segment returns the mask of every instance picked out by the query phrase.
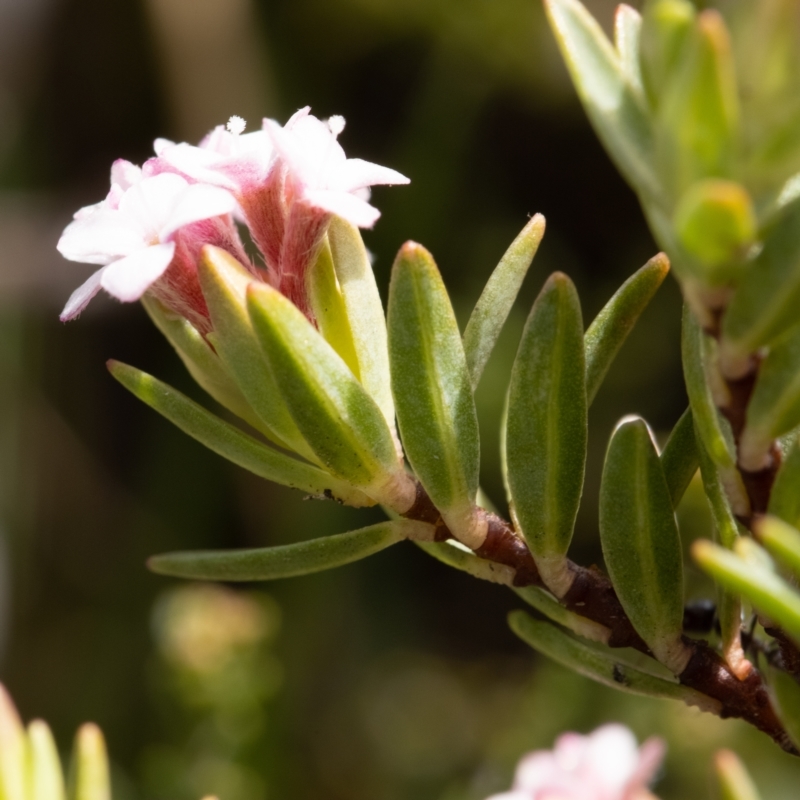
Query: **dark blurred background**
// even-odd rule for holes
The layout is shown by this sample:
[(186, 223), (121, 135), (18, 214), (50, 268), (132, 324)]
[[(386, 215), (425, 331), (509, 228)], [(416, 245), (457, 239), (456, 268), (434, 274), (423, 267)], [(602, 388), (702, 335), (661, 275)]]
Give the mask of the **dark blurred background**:
[[(261, 546), (319, 536), (369, 524), (377, 515), (314, 501), (256, 479), (204, 450), (127, 394), (107, 374), (103, 363), (112, 357), (138, 366), (203, 399), (141, 308), (97, 298), (79, 320), (63, 326), (56, 317), (70, 293), (93, 269), (61, 260), (54, 245), (75, 209), (105, 196), (112, 159), (146, 160), (156, 135), (193, 142), (235, 113), (257, 126), (262, 115), (282, 120), (307, 103), (320, 118), (342, 113), (349, 123), (341, 138), (348, 154), (391, 166), (412, 177), (411, 186), (374, 191), (383, 217), (365, 236), (383, 291), (395, 250), (411, 237), (435, 253), (463, 325), (491, 269), (531, 213), (544, 213), (548, 233), (477, 395), (483, 431), (483, 488), (503, 508), (498, 451), (499, 418), (510, 367), (526, 311), (550, 271), (565, 270), (578, 284), (587, 323), (619, 284), (656, 250), (633, 195), (619, 178), (585, 120), (536, 0), (0, 0), (0, 673), (25, 716), (49, 719), (64, 751), (77, 724), (89, 718), (103, 726), (112, 754), (118, 799), (191, 800), (216, 792), (222, 800), (483, 798), (508, 787), (514, 763), (524, 751), (550, 745), (556, 733), (623, 719), (642, 737), (659, 733), (671, 743), (666, 772), (657, 792), (665, 798), (707, 797), (709, 754), (724, 744), (740, 750), (771, 800), (795, 798), (799, 768), (768, 741), (738, 722), (723, 722), (669, 702), (633, 698), (598, 687), (536, 656), (509, 633), (504, 615), (521, 604), (511, 593), (450, 571), (407, 544), (335, 572), (246, 590), (181, 584), (147, 573), (144, 558), (162, 550)], [(638, 412), (665, 433), (686, 406), (679, 359), (680, 294), (668, 280), (623, 350), (591, 410), (590, 463), (573, 557), (585, 564), (601, 561), (596, 531), (596, 496), (606, 439), (619, 416)], [(710, 534), (703, 500), (694, 486), (681, 512), (685, 538)], [(614, 4), (597, 0), (588, 5), (609, 28)], [(710, 590), (690, 569), (687, 592), (700, 597)]]

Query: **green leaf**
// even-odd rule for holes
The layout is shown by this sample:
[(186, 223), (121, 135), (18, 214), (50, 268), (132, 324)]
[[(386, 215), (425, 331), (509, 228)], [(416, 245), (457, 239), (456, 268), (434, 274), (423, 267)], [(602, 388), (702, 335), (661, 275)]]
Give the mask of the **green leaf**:
[(27, 752), (25, 732), (14, 704), (4, 687), (0, 683), (0, 800), (27, 800), (26, 779), (26, 770)]
[(474, 508), (479, 478), (479, 433), (470, 377), (458, 327), (448, 295), (432, 257), (422, 246), (408, 241), (400, 250), (393, 266), (388, 305), (389, 348), (393, 388), (399, 425), (409, 462), (454, 536), (474, 549), (482, 543), (486, 530), (481, 531)]
[(526, 602), (538, 611), (559, 624), (588, 639), (605, 643), (609, 640), (610, 631), (607, 627), (567, 610), (547, 591), (537, 586), (517, 587), (513, 585), (515, 572), (512, 568), (480, 558), (458, 542), (450, 540), (444, 542), (418, 542), (419, 546), (430, 555), (445, 564), (480, 579), (508, 586)]
[(747, 408), (745, 425), (740, 442), (740, 463), (743, 468), (752, 471), (758, 471), (770, 465), (770, 451), (774, 440), (795, 428), (800, 422), (800, 328), (783, 338), (773, 346), (759, 368), (757, 381)]
[(741, 557), (741, 553), (753, 548), (759, 548), (752, 540), (742, 537), (736, 543), (734, 552), (704, 540), (696, 541), (692, 547), (692, 554), (701, 567), (725, 587), (746, 597), (757, 608), (785, 630), (796, 641), (800, 642), (800, 594), (761, 560), (752, 556), (746, 559)]
[(570, 279), (562, 273), (554, 273), (548, 280), (534, 304), (524, 329), (512, 371), (508, 398), (508, 414), (504, 432), (509, 497), (515, 524), (525, 537), (546, 585), (559, 598), (568, 590), (571, 576), (566, 567), (565, 556), (570, 544), (583, 486), (587, 441), (587, 411), (582, 317), (578, 295)]
[(774, 707), (788, 735), (796, 747), (800, 750), (800, 687), (794, 677), (784, 672), (776, 670), (770, 670), (768, 683)]
[(448, 540), (444, 542), (431, 542), (419, 541), (415, 543), (431, 556), (442, 563), (471, 575), (481, 580), (508, 586), (512, 586), (516, 571), (510, 567), (480, 558), (464, 545), (454, 540)]
[(720, 750), (714, 756), (714, 766), (720, 793), (720, 800), (760, 800), (760, 796), (751, 778), (744, 765), (735, 753), (729, 750)]
[(796, 528), (800, 528), (800, 485), (800, 442), (796, 441), (793, 447), (785, 457), (778, 471), (771, 493), (768, 508), (769, 513), (780, 518)]
[(719, 413), (712, 390), (712, 385), (717, 386), (723, 382), (718, 374), (712, 340), (703, 332), (688, 305), (684, 305), (682, 335), (682, 356), (685, 381), (696, 430), (707, 451), (714, 462), (723, 467), (735, 467), (736, 461), (735, 445), (729, 423)]
[(683, 313), (682, 354), (684, 375), (697, 437), (718, 469), (720, 479), (724, 486), (726, 495), (735, 514), (744, 517), (750, 514), (750, 503), (736, 465), (736, 450), (730, 424), (719, 412), (717, 406), (723, 403), (715, 401), (713, 389), (720, 393), (727, 392), (717, 366), (715, 342), (702, 331), (689, 307), (685, 304)]
[(214, 329), (209, 339), (248, 402), (258, 415), (273, 441), (286, 449), (294, 451), (311, 461), (316, 461), (315, 455), (300, 433), (264, 359), (247, 313), (245, 297), (246, 288), (254, 279), (237, 260), (219, 248), (205, 246), (198, 264), (198, 274)]
[(463, 336), (463, 344), (473, 389), (477, 387), (486, 364), (495, 346), (503, 326), (512, 308), (530, 265), (537, 251), (545, 230), (545, 218), (537, 213), (526, 225), (507, 250), (490, 277), (470, 317)]
[(758, 539), (771, 555), (793, 572), (795, 576), (800, 577), (800, 531), (795, 527), (774, 516), (767, 515), (756, 520), (754, 524), (754, 529)]
[[(724, 547), (731, 549), (739, 537), (739, 528), (727, 496), (723, 481), (723, 470), (712, 461), (700, 440), (696, 437), (697, 449), (704, 489), (714, 522), (716, 537)], [(723, 586), (717, 585), (717, 607), (721, 634), (723, 655), (735, 673), (739, 673), (740, 668), (745, 667), (741, 645), (741, 598), (737, 592), (731, 592)]]
[(382, 411), (390, 429), (394, 432), (395, 414), (391, 385), (385, 315), (370, 261), (359, 230), (345, 220), (334, 215), (329, 225), (328, 232), (333, 258), (333, 262), (352, 334), (360, 381)]
[(358, 507), (372, 505), (372, 501), (349, 484), (333, 477), (313, 466), (274, 450), (217, 417), (173, 388), (136, 368), (114, 361), (108, 361), (110, 374), (137, 397), (196, 440), (223, 457), (265, 479), (307, 492), (315, 496), (331, 496), (346, 504)]
[(548, 591), (536, 586), (529, 586), (525, 587), (512, 587), (514, 592), (532, 607), (552, 621), (586, 639), (604, 644), (608, 643), (611, 632), (609, 628), (603, 625), (566, 609)]
[(651, 122), (636, 86), (632, 84), (620, 56), (608, 40), (601, 28), (581, 3), (576, 0), (546, 0), (545, 5), (551, 25), (584, 107), (600, 139), (623, 175), (638, 193), (650, 197), (659, 197), (661, 189), (652, 169), (654, 148)]
[(754, 260), (743, 277), (722, 320), (721, 356), (725, 362), (746, 361), (751, 354), (775, 341), (798, 323), (797, 309), (800, 304), (800, 203), (795, 203), (766, 234), (763, 249)]
[(405, 473), (397, 455), (394, 439), (380, 409), (339, 356), (307, 319), (289, 300), (268, 285), (251, 283), (247, 291), (248, 309), (255, 333), (283, 399), (303, 437), (313, 449), (315, 456), (331, 474), (361, 489), (369, 496), (403, 513), (412, 505), (415, 494), (414, 482)]
[(52, 734), (48, 726), (40, 720), (34, 720), (28, 727), (29, 755), (29, 797), (33, 800), (65, 800), (65, 788), (60, 758)]
[(665, 445), (660, 457), (661, 464), (670, 493), (673, 509), (677, 510), (679, 504), (699, 466), (699, 459), (691, 409), (687, 408), (674, 427)]
[(740, 277), (745, 265), (745, 259), (757, 236), (757, 221), (752, 201), (745, 188), (738, 183), (716, 179), (707, 179), (693, 183), (682, 196), (677, 205), (674, 216), (674, 225), (678, 240), (697, 278), (704, 283), (714, 285), (724, 285)]
[(509, 624), (513, 632), (530, 646), (558, 663), (606, 686), (639, 695), (680, 700), (705, 710), (718, 713), (720, 709), (719, 702), (672, 680), (654, 675), (630, 664), (626, 653), (586, 641), (580, 641), (548, 622), (538, 621), (521, 611), (513, 611), (509, 616)]
[(149, 569), (159, 574), (198, 580), (239, 581), (260, 581), (294, 577), (323, 571), (361, 560), (405, 539), (432, 540), (433, 525), (407, 520), (397, 520), (384, 522), (357, 530), (302, 542), (265, 548), (242, 550), (182, 552), (153, 556), (148, 561)]
[(627, 5), (621, 3), (616, 9), (614, 20), (614, 43), (618, 56), (621, 70), (625, 78), (632, 88), (643, 97), (643, 87), (639, 56), (642, 22), (642, 18), (638, 11)]
[(737, 94), (736, 76), (728, 31), (720, 14), (715, 10), (705, 10), (699, 14), (688, 41), (682, 49), (673, 77), (665, 88), (659, 108), (656, 127), (656, 145), (659, 162), (659, 174), (675, 196), (680, 195), (695, 181), (709, 177), (731, 177), (738, 141), (740, 115)]
[(246, 400), (218, 355), (203, 337), (185, 318), (170, 311), (155, 299), (145, 294), (140, 301), (153, 322), (173, 347), (195, 382), (215, 400), (256, 429), (269, 436), (270, 431)]
[(588, 404), (592, 402), (620, 348), (669, 272), (669, 260), (662, 252), (651, 259), (622, 285), (595, 318), (585, 334), (586, 383)]
[(727, 495), (721, 469), (712, 461), (699, 436), (696, 436), (697, 452), (705, 492), (720, 541), (726, 548), (731, 548), (739, 535), (738, 524)]
[(664, 88), (674, 74), (684, 46), (689, 38), (696, 15), (695, 7), (686, 0), (657, 0), (645, 4), (643, 14), (640, 55), (644, 82), (652, 106), (657, 109), (661, 101)]
[(618, 425), (611, 439), (605, 461), (600, 491), (599, 524), (602, 549), (608, 572), (621, 603), (633, 626), (658, 659), (676, 674), (681, 674), (691, 653), (682, 640), (683, 605), (684, 601), (681, 545), (669, 490), (651, 433), (645, 422), (638, 418), (627, 418)]
[(111, 800), (110, 774), (106, 747), (102, 732), (95, 724), (88, 723), (81, 726), (76, 735), (70, 774), (68, 800)]
[(326, 239), (316, 261), (307, 272), (306, 277), (309, 303), (317, 325), (320, 332), (351, 370), (356, 378), (360, 378), (359, 365), (347, 310), (335, 272), (330, 244)]

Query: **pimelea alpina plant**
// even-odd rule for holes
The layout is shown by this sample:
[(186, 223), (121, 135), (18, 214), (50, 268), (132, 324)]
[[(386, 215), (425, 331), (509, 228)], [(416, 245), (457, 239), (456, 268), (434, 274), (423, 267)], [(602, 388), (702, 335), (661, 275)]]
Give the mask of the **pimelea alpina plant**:
[[(383, 505), (390, 520), (366, 528), (291, 545), (248, 551), (165, 554), (151, 558), (151, 569), (167, 575), (227, 581), (271, 580), (333, 568), (409, 539), (449, 566), (514, 589), (538, 614), (512, 613), (511, 628), (534, 648), (601, 683), (634, 693), (679, 699), (721, 716), (743, 718), (795, 755), (800, 745), (800, 597), (790, 578), (800, 573), (800, 314), (800, 13), (796, 2), (730, 3), (730, 20), (681, 0), (651, 0), (640, 13), (624, 5), (617, 10), (613, 43), (577, 0), (545, 0), (550, 20), (588, 115), (608, 151), (637, 194), (663, 251), (628, 279), (586, 329), (576, 288), (562, 272), (548, 278), (528, 317), (511, 375), (503, 428), (503, 467), (511, 520), (492, 511), (479, 493), (479, 435), (473, 393), (544, 233), (544, 218), (531, 217), (491, 275), (462, 335), (434, 259), (421, 245), (408, 241), (395, 258), (385, 313), (358, 228), (374, 225), (379, 213), (368, 201), (368, 186), (407, 182), (394, 170), (346, 157), (337, 141), (344, 119), (319, 120), (303, 108), (283, 126), (270, 120), (250, 134), (239, 117), (214, 130), (198, 147), (157, 140), (155, 157), (139, 168), (122, 161), (113, 165), (108, 198), (78, 213), (58, 245), (63, 255), (102, 267), (69, 300), (62, 317), (73, 319), (101, 287), (122, 301), (140, 300), (202, 388), (255, 431), (233, 426), (141, 370), (111, 361), (110, 372), (138, 397), (209, 448), (262, 477), (353, 506)], [(664, 279), (671, 263), (686, 300), (681, 347), (690, 405), (660, 451), (646, 422), (637, 416), (621, 419), (608, 445), (599, 499), (599, 532), (607, 573), (571, 562), (568, 553), (583, 489), (589, 408), (618, 350)], [(715, 613), (698, 632), (693, 615), (684, 613), (683, 558), (675, 511), (698, 468), (713, 516), (717, 543), (697, 542), (693, 557), (719, 582)], [(238, 237), (244, 224), (259, 252), (251, 259)]]

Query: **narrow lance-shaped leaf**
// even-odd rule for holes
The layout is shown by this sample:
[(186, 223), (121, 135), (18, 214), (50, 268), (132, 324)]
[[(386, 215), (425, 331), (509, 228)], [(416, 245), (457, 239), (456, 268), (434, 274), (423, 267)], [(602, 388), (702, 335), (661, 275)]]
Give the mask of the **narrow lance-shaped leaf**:
[(740, 440), (740, 462), (743, 468), (754, 472), (770, 466), (770, 450), (775, 439), (795, 428), (800, 422), (800, 327), (774, 345), (760, 366), (755, 387), (747, 408), (746, 423)]
[(633, 626), (658, 659), (677, 675), (683, 671), (692, 651), (682, 642), (683, 594), (682, 551), (669, 490), (651, 433), (645, 422), (638, 418), (628, 418), (619, 424), (612, 437), (605, 460), (600, 493), (599, 520), (601, 542), (606, 565), (620, 601)]
[(446, 289), (431, 255), (420, 245), (408, 241), (400, 250), (393, 266), (388, 305), (389, 347), (393, 390), (399, 426), (407, 456), (416, 474), (455, 537), (474, 549), (481, 545), (485, 536), (485, 527), (474, 509), (479, 477), (479, 432), (469, 373), (459, 330)]
[(760, 800), (760, 796), (751, 778), (744, 765), (736, 754), (729, 750), (721, 750), (716, 753), (714, 759), (714, 766), (720, 793), (720, 800)]
[(691, 409), (687, 408), (674, 427), (660, 456), (662, 468), (669, 488), (673, 509), (677, 509), (683, 496), (699, 466), (699, 459), (693, 419)]
[(781, 519), (796, 528), (800, 528), (800, 485), (800, 442), (796, 441), (789, 453), (785, 456), (777, 474), (770, 497), (768, 508), (769, 513)]
[(512, 586), (515, 575), (515, 570), (508, 566), (500, 564), (478, 557), (467, 547), (455, 540), (451, 539), (444, 542), (417, 542), (418, 546), (432, 557), (446, 565), (464, 572), (476, 578), (501, 585)]
[(405, 473), (396, 453), (394, 439), (380, 409), (339, 356), (298, 309), (285, 297), (267, 285), (252, 283), (248, 288), (248, 309), (255, 333), (282, 397), (302, 435), (318, 459), (331, 474), (358, 487), (378, 502), (383, 502), (403, 514), (413, 503), (415, 492), (413, 481)]
[(534, 304), (525, 327), (514, 364), (509, 387), (508, 412), (504, 433), (509, 498), (515, 523), (527, 541), (545, 583), (558, 598), (569, 589), (571, 577), (565, 558), (572, 536), (583, 485), (587, 442), (587, 411), (582, 317), (578, 295), (570, 279), (562, 273), (554, 273), (548, 280)]
[(384, 522), (357, 530), (297, 543), (258, 549), (169, 553), (152, 557), (148, 561), (148, 568), (160, 574), (199, 580), (240, 581), (262, 581), (293, 577), (324, 571), (361, 560), (405, 539), (432, 540), (434, 529), (432, 525), (408, 520), (397, 520)]
[(733, 166), (739, 128), (739, 112), (735, 71), (729, 35), (721, 15), (715, 10), (707, 10), (700, 13), (667, 86), (659, 108), (656, 129), (660, 176), (679, 195), (695, 181), (707, 177), (729, 177)]
[(62, 769), (57, 748), (48, 725), (40, 720), (35, 720), (28, 727), (29, 757), (29, 797), (33, 800), (65, 800), (65, 789)]
[(689, 0), (651, 0), (644, 5), (642, 26), (640, 55), (644, 82), (651, 105), (655, 110), (659, 106), (664, 88), (668, 81), (675, 73), (675, 65), (679, 62), (682, 50), (690, 34), (697, 12)]
[(653, 159), (653, 136), (650, 122), (642, 99), (626, 74), (619, 56), (598, 24), (581, 3), (576, 0), (547, 0), (545, 6), (555, 35), (586, 111), (599, 137), (622, 173), (638, 192), (648, 197), (658, 197), (660, 189), (651, 167)]
[(525, 587), (512, 587), (516, 594), (540, 613), (559, 625), (586, 639), (604, 644), (608, 643), (611, 632), (608, 627), (568, 610), (563, 606), (547, 591), (537, 586), (529, 586)]
[(776, 711), (788, 735), (796, 747), (800, 750), (800, 686), (793, 676), (778, 670), (770, 670), (768, 682), (772, 701)]
[(470, 317), (463, 336), (463, 344), (473, 389), (477, 387), (486, 364), (493, 350), (505, 322), (512, 308), (531, 263), (537, 251), (545, 230), (545, 218), (537, 213), (526, 225), (507, 250), (490, 277)]
[(751, 354), (775, 341), (798, 323), (797, 309), (800, 302), (800, 203), (795, 203), (769, 231), (762, 250), (752, 263), (740, 282), (722, 321), (721, 357), (724, 363), (736, 364), (747, 360)]
[(681, 684), (648, 673), (631, 665), (622, 651), (613, 651), (598, 644), (579, 640), (548, 622), (535, 620), (523, 611), (514, 611), (509, 616), (509, 623), (512, 631), (530, 646), (558, 663), (606, 686), (639, 695), (680, 700), (705, 710), (718, 713), (720, 709), (719, 702)]
[(350, 368), (356, 378), (360, 378), (358, 358), (356, 354), (352, 331), (344, 299), (335, 272), (330, 245), (326, 239), (316, 261), (306, 273), (306, 283), (309, 302), (319, 331)]
[(359, 230), (345, 220), (334, 215), (329, 226), (328, 233), (333, 258), (333, 262), (353, 338), (353, 344), (358, 365), (359, 380), (381, 409), (390, 428), (394, 431), (395, 417), (394, 404), (391, 387), (385, 314), (371, 264)]
[(263, 357), (247, 313), (245, 297), (246, 287), (254, 278), (228, 253), (218, 248), (205, 246), (198, 267), (198, 274), (214, 329), (209, 338), (245, 397), (269, 432), (270, 438), (278, 444), (301, 455), (311, 461), (316, 460), (313, 450), (304, 440), (289, 410)]
[(111, 373), (117, 380), (137, 397), (196, 440), (223, 457), (263, 478), (319, 496), (331, 496), (348, 505), (359, 507), (375, 504), (369, 498), (346, 482), (337, 479), (318, 468), (274, 450), (214, 415), (170, 386), (135, 368), (115, 361), (109, 361), (108, 366)]
[(585, 334), (586, 381), (588, 404), (592, 402), (619, 350), (669, 272), (669, 260), (662, 252), (651, 259), (622, 285), (594, 319)]
[(788, 524), (778, 517), (767, 515), (756, 520), (754, 527), (758, 539), (771, 555), (793, 572), (796, 577), (800, 579), (800, 530), (793, 526)]
[(683, 314), (682, 341), (682, 356), (684, 376), (697, 436), (711, 459), (718, 466), (719, 475), (732, 508), (737, 515), (746, 516), (750, 513), (749, 500), (736, 465), (736, 450), (730, 424), (721, 414), (717, 407), (724, 398), (715, 398), (714, 393), (722, 395), (728, 392), (720, 376), (715, 357), (714, 342), (702, 331), (689, 307), (685, 304)]
[[(698, 436), (696, 446), (704, 489), (714, 522), (716, 537), (725, 548), (732, 548), (739, 536), (738, 525), (727, 496), (721, 475), (721, 469), (712, 461)], [(745, 660), (741, 642), (741, 622), (742, 606), (740, 594), (721, 585), (717, 585), (717, 608), (721, 634), (723, 655), (734, 672), (743, 677), (750, 666)]]
[(0, 799), (5, 800), (26, 800), (26, 749), (25, 732), (16, 709), (10, 697), (4, 687), (0, 683)]
[(418, 542), (419, 546), (432, 557), (449, 566), (467, 573), (479, 579), (511, 587), (523, 600), (550, 619), (583, 637), (594, 641), (607, 642), (611, 631), (603, 625), (570, 611), (560, 604), (549, 592), (537, 586), (513, 587), (515, 570), (507, 566), (495, 563), (478, 557), (467, 548), (454, 540), (443, 542)]
[(734, 467), (736, 462), (735, 446), (730, 426), (717, 410), (711, 383), (715, 376), (714, 372), (715, 364), (709, 363), (713, 356), (710, 342), (698, 324), (690, 308), (685, 305), (683, 310), (682, 353), (684, 376), (696, 430), (709, 455), (716, 464), (726, 468)]
[(246, 400), (219, 356), (188, 320), (170, 311), (153, 298), (145, 294), (140, 301), (153, 322), (173, 347), (195, 382), (215, 400), (252, 426), (269, 437), (270, 431)]
[(82, 726), (77, 732), (70, 773), (68, 800), (111, 800), (111, 791), (108, 758), (103, 734), (96, 725), (89, 723)]
[(800, 642), (800, 593), (766, 565), (753, 558), (743, 559), (738, 553), (743, 543), (748, 547), (758, 547), (752, 540), (741, 538), (737, 543), (736, 553), (704, 540), (696, 541), (692, 547), (692, 554), (701, 567), (727, 588), (744, 596), (758, 609), (779, 625), (796, 641)]
[(614, 43), (619, 59), (621, 70), (631, 87), (643, 97), (643, 86), (639, 55), (642, 23), (642, 18), (638, 11), (628, 5), (620, 4), (616, 10), (614, 20)]

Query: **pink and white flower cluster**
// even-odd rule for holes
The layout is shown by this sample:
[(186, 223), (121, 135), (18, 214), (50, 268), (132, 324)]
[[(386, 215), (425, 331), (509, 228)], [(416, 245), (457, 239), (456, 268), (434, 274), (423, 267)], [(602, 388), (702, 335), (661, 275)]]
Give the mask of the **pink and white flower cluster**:
[[(408, 179), (396, 171), (358, 159), (348, 159), (337, 139), (344, 127), (344, 118), (336, 116), (322, 122), (303, 108), (283, 126), (266, 118), (260, 130), (244, 134), (245, 123), (233, 116), (226, 127), (218, 126), (197, 146), (156, 139), (154, 156), (140, 168), (121, 159), (111, 169), (111, 189), (103, 202), (79, 210), (58, 243), (58, 250), (68, 259), (101, 266), (71, 297), (61, 315), (62, 321), (76, 318), (101, 288), (124, 303), (140, 299), (146, 291), (175, 312), (187, 318), (203, 335), (210, 331), (210, 320), (197, 276), (197, 262), (204, 245), (218, 246), (237, 258), (257, 279), (269, 282), (311, 317), (305, 285), (306, 272), (320, 252), (331, 216), (337, 215), (362, 228), (372, 227), (380, 214), (369, 202), (370, 185), (409, 183)], [(245, 224), (261, 258), (255, 262), (247, 256), (236, 222)]]
[(576, 733), (566, 733), (558, 738), (552, 751), (536, 751), (524, 756), (518, 765), (511, 791), (493, 796), (488, 800), (656, 800), (647, 788), (663, 760), (665, 747), (662, 739), (650, 738), (639, 748), (632, 732), (620, 724), (610, 724), (600, 727), (587, 737)]

